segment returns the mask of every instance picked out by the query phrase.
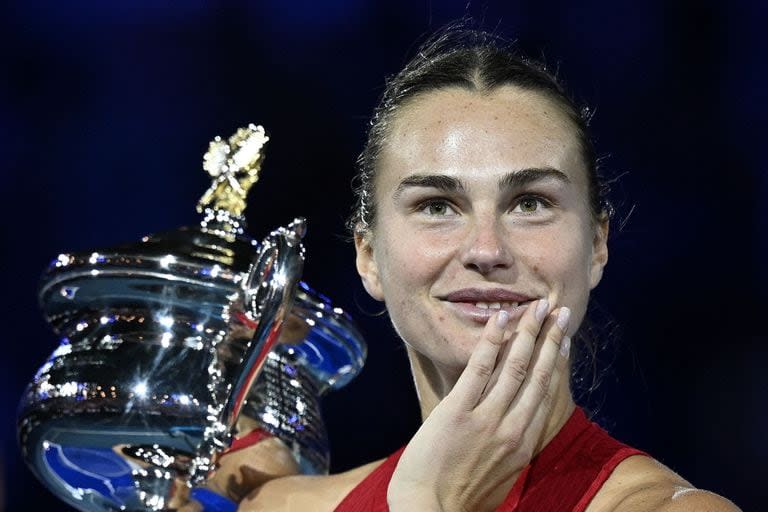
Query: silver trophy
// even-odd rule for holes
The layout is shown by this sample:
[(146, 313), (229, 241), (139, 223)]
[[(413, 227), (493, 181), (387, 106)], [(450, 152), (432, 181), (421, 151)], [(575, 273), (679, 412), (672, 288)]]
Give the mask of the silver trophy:
[(243, 232), (247, 190), (257, 181), (267, 137), (262, 128), (250, 124), (227, 140), (213, 139), (203, 165), (214, 181), (197, 206), (203, 218), (199, 225), (143, 238), (140, 242), (110, 249), (59, 255), (45, 272), (38, 297), (45, 316), (61, 341), (29, 385), (20, 404), (18, 434), (24, 458), (38, 478), (61, 499), (82, 511), (173, 510), (192, 496), (211, 510), (232, 510), (231, 504), (202, 491), (235, 440), (254, 435), (275, 440), (299, 473), (326, 474), (329, 461), (327, 438), (320, 413), (319, 399), (327, 390), (344, 386), (361, 370), (365, 357), (365, 343), (349, 316), (302, 282), (304, 219), (297, 219), (257, 243)]

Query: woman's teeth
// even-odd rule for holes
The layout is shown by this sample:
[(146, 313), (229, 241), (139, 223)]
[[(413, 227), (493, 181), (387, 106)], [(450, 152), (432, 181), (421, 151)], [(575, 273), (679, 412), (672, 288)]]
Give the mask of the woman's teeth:
[(476, 302), (475, 307), (482, 309), (500, 309), (504, 308), (505, 309), (517, 307), (519, 303), (517, 302)]

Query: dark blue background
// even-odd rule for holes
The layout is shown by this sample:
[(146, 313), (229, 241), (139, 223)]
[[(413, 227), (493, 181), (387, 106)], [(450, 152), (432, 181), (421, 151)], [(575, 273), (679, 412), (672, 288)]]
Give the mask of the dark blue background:
[(613, 186), (625, 226), (614, 226), (610, 265), (593, 299), (621, 329), (612, 339), (619, 355), (594, 400), (601, 419), (618, 437), (648, 451), (698, 486), (724, 494), (748, 511), (768, 501), (768, 390), (766, 318), (768, 275), (763, 264), (768, 256), (768, 154), (767, 43), (762, 31), (768, 17), (765, 1), (662, 1), (629, 2), (459, 1), (145, 2), (12, 2), (0, 8), (0, 186), (3, 208), (1, 236), (3, 350), (0, 397), (7, 511), (66, 509), (36, 482), (20, 460), (15, 440), (15, 407), (25, 385), (56, 344), (35, 303), (40, 270), (59, 252), (103, 247), (198, 221), (193, 205), (209, 184), (200, 164), (209, 139), (251, 122), (264, 123), (272, 136), (262, 178), (250, 195), (250, 232), (257, 236), (299, 214), (310, 218), (306, 280), (358, 317), (370, 343), (369, 363), (360, 379), (325, 401), (336, 471), (386, 455), (408, 439), (419, 421), (403, 351), (385, 318), (371, 316), (378, 306), (366, 299), (354, 271), (352, 246), (344, 240), (343, 222), (352, 200), (349, 183), (368, 117), (382, 89), (383, 77), (401, 68), (419, 36), (465, 14), (517, 40), (521, 49), (558, 67), (574, 94), (596, 109), (593, 128), (605, 170), (621, 179)]

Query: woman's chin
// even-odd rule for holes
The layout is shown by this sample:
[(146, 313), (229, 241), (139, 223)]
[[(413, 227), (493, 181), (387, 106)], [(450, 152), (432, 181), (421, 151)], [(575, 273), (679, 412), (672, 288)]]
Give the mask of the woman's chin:
[(458, 352), (448, 357), (444, 354), (434, 359), (432, 359), (436, 368), (441, 374), (444, 380), (450, 380), (455, 382), (465, 369), (469, 361), (471, 354), (471, 349), (468, 348), (466, 351)]

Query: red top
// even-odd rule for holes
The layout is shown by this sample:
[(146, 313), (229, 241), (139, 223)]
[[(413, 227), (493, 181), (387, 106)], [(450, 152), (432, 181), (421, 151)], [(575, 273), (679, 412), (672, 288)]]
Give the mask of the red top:
[[(497, 512), (541, 512), (562, 511), (583, 512), (589, 503), (618, 464), (631, 455), (647, 455), (641, 451), (627, 446), (614, 439), (600, 427), (587, 419), (582, 409), (577, 408), (558, 433), (523, 471)], [(405, 446), (388, 458), (349, 493), (334, 512), (388, 512), (386, 497), (388, 485)]]

